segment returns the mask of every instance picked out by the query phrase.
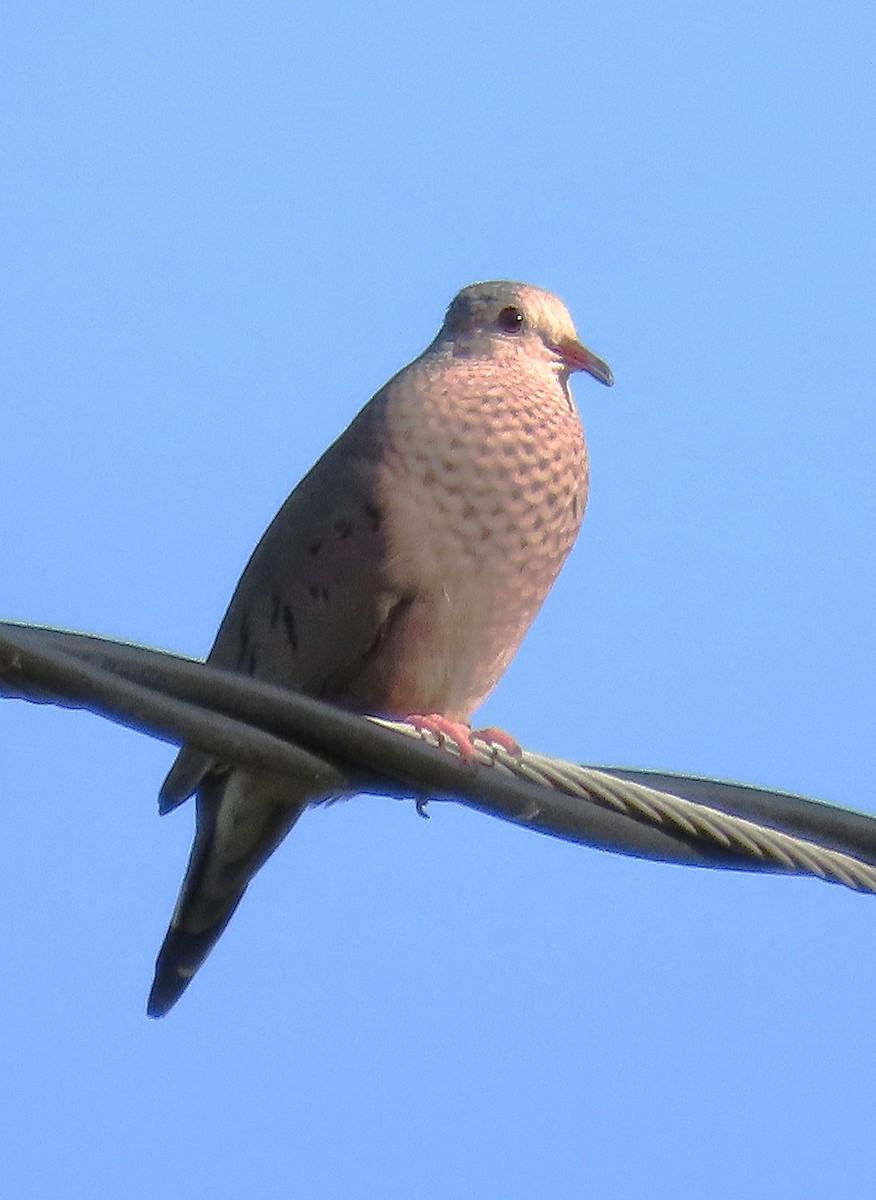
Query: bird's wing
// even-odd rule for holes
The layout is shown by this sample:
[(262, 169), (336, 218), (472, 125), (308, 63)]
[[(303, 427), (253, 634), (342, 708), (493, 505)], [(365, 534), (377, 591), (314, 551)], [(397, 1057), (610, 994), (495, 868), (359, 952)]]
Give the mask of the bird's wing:
[[(379, 393), (289, 496), (259, 542), (240, 579), (208, 659), (210, 663), (327, 700), (338, 700), (355, 680), (383, 640), (394, 616), (408, 601), (391, 578), (389, 550), (378, 488), (383, 402)], [(162, 812), (171, 809), (195, 792), (215, 765), (215, 759), (195, 747), (183, 747), (161, 789)]]

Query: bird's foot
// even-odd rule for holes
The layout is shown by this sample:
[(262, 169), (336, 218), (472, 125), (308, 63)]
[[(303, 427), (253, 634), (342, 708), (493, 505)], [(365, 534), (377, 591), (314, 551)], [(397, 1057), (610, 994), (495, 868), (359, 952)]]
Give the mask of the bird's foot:
[(478, 751), (475, 745), (475, 740), (485, 743), (492, 748), (494, 753), (500, 749), (518, 761), (522, 758), (523, 751), (517, 740), (501, 729), (491, 726), (473, 730), (467, 723), (454, 721), (439, 714), (411, 714), (404, 719), (416, 728), (422, 735), (431, 734), (437, 738), (440, 747), (448, 740), (453, 742), (457, 748), (462, 761), (471, 764), (478, 763)]
[(432, 734), (437, 738), (439, 746), (443, 746), (449, 739), (457, 748), (462, 761), (471, 764), (477, 763), (477, 751), (473, 743), (471, 727), (463, 722), (456, 722), (439, 714), (411, 714), (405, 717), (405, 721), (419, 731), (421, 736)]
[(496, 727), (491, 726), (471, 731), (471, 738), (488, 743), (493, 747), (504, 750), (510, 756), (518, 761), (522, 759), (523, 753), (522, 747), (511, 735)]

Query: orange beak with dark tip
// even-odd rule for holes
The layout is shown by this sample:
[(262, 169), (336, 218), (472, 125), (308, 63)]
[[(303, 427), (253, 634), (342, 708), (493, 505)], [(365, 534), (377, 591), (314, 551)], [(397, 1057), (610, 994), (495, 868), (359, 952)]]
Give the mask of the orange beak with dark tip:
[(575, 338), (564, 339), (560, 344), (551, 347), (558, 355), (564, 364), (571, 371), (584, 371), (606, 386), (612, 386), (614, 381), (612, 371), (606, 362), (595, 355)]

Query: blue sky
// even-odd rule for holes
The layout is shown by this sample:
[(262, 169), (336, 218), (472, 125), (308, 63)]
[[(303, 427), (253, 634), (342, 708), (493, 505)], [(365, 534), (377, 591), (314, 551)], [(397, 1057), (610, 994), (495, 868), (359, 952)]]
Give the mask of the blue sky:
[[(873, 812), (876, 413), (873, 398), (876, 17), (872, 5), (644, 3), (315, 6), (13, 3), (2, 16), (0, 545), (2, 614), (204, 654), (251, 548), (287, 492), (372, 392), (434, 335), (451, 294), (475, 278), (516, 277), (556, 290), (572, 311), (583, 339), (615, 369), (614, 391), (575, 379), (592, 458), (592, 499), (580, 540), (530, 637), (482, 714), (532, 747), (582, 761), (660, 767), (771, 785)], [(2, 960), (0, 1182), (7, 1196), (604, 1197), (752, 1197), (860, 1190), (872, 1145), (876, 914), (871, 900), (811, 881), (702, 872), (635, 862), (562, 844), (447, 805), (422, 822), (410, 806), (368, 797), (307, 815), (254, 885), (210, 961), (166, 1021), (143, 1016), (152, 968), (189, 850), (191, 806), (159, 821), (154, 801), (171, 749), (89, 716), (9, 702), (0, 706)]]

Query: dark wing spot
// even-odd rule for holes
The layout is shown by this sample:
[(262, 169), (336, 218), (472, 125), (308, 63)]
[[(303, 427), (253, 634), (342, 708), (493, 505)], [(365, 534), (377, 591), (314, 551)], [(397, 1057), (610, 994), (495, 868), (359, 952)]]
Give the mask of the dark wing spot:
[(347, 518), (339, 518), (333, 522), (333, 529), (341, 540), (350, 537), (353, 531), (353, 523)]
[(577, 495), (573, 495), (572, 500), (572, 510), (573, 516), (577, 521), (578, 515), (578, 499)]
[(319, 599), (320, 593), (320, 589), (318, 585), (314, 584), (310, 584), (308, 587), (308, 593), (312, 599), (316, 600)]
[(270, 625), (272, 629), (276, 627), (277, 621), (279, 617), (280, 607), (281, 602), (279, 594), (273, 593), (271, 599)]
[(363, 507), (363, 512), (369, 529), (373, 532), (377, 532), (380, 528), (383, 517), (382, 511), (375, 506), (366, 503)]
[(282, 607), (282, 615), (288, 643), (293, 651), (296, 651), (298, 647), (298, 642), (294, 615), (289, 604), (285, 603)]
[(308, 548), (309, 554), (314, 557), (318, 555), (322, 547), (322, 543), (320, 540), (316, 540), (311, 542)]

